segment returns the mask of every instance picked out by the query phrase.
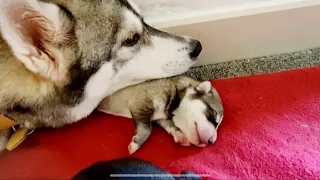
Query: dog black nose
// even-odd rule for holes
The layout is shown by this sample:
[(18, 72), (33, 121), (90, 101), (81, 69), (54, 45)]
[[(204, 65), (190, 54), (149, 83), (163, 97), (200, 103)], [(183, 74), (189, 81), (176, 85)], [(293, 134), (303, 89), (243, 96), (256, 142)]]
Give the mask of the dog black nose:
[(209, 138), (208, 143), (209, 145), (213, 144), (213, 138), (211, 138), (213, 137)]
[(196, 60), (197, 56), (198, 57), (202, 50), (202, 46), (200, 42), (196, 40), (193, 40), (192, 44), (194, 44), (193, 46), (194, 48), (192, 52), (189, 53), (191, 54), (189, 54), (191, 59)]

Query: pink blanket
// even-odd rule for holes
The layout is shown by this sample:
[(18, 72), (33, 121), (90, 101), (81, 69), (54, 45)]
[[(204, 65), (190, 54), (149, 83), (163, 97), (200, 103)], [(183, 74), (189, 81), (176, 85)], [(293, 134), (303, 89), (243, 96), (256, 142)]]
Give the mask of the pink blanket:
[[(177, 173), (185, 169), (192, 170), (197, 173), (209, 176), (203, 179), (313, 179), (320, 178), (320, 68), (313, 68), (258, 76), (212, 81), (213, 85), (218, 89), (224, 102), (225, 110), (225, 118), (218, 130), (218, 139), (214, 145), (205, 148), (189, 147), (182, 147), (174, 143), (171, 137), (162, 129), (155, 127), (149, 140), (134, 156), (149, 160), (173, 173)], [(69, 178), (81, 169), (98, 160), (104, 160), (127, 156), (127, 147), (134, 132), (134, 126), (131, 120), (107, 115), (100, 113), (95, 113), (87, 119), (68, 127), (62, 129), (38, 131), (33, 134), (20, 146), (14, 151), (2, 154), (0, 158), (0, 179), (64, 179)]]

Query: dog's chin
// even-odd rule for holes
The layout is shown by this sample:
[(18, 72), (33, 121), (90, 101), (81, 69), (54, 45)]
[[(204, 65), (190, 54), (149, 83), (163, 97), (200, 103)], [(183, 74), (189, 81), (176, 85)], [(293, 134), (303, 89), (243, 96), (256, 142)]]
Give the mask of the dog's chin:
[(175, 67), (165, 66), (161, 72), (155, 73), (154, 71), (154, 74), (150, 73), (147, 75), (146, 73), (145, 76), (137, 76), (130, 80), (128, 79), (127, 83), (123, 83), (122, 87), (121, 88), (128, 86), (137, 84), (142, 83), (149, 80), (157, 79), (166, 78), (174, 76), (180, 75), (188, 71), (194, 63), (192, 62), (191, 61), (188, 65), (187, 63), (184, 65), (179, 67)]
[(185, 63), (176, 65), (176, 66), (173, 64), (169, 64), (165, 65), (163, 69), (164, 73), (168, 76), (174, 76), (182, 74), (186, 72), (194, 65), (196, 61), (194, 60), (189, 59), (185, 61), (187, 62)]
[(199, 144), (195, 145), (195, 146), (200, 147), (206, 147), (208, 145), (206, 144), (203, 143)]
[(184, 129), (180, 128), (182, 132), (186, 135), (186, 139), (187, 139), (189, 143), (195, 146), (197, 146), (201, 144), (202, 144), (200, 140), (200, 138), (196, 130), (196, 128), (186, 129)]
[[(211, 144), (206, 143), (208, 142), (209, 138), (213, 138), (213, 143), (216, 141), (217, 137), (215, 133), (210, 133), (212, 132), (208, 130), (210, 129), (199, 129), (199, 127), (195, 126), (192, 128), (190, 128), (182, 130), (181, 128), (180, 128), (182, 131), (186, 136), (187, 140), (193, 145), (199, 147), (205, 147)], [(206, 131), (200, 133), (199, 131)]]
[(187, 135), (187, 140), (193, 145), (199, 147), (204, 147), (208, 146), (208, 144), (202, 143), (198, 134), (196, 133), (197, 134), (193, 134), (189, 136), (189, 139)]

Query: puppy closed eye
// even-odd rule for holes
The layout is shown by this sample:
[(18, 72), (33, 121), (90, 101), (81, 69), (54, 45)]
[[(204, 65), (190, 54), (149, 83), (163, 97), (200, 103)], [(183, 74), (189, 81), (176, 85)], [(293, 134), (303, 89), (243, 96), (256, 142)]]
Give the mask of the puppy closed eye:
[(212, 109), (208, 106), (206, 112), (205, 112), (208, 119), (208, 120), (216, 126), (220, 123), (217, 122), (217, 113), (216, 111)]
[(140, 35), (136, 33), (126, 39), (125, 40), (123, 43), (123, 45), (128, 47), (129, 46), (134, 46), (136, 43), (137, 45), (137, 43), (140, 39)]

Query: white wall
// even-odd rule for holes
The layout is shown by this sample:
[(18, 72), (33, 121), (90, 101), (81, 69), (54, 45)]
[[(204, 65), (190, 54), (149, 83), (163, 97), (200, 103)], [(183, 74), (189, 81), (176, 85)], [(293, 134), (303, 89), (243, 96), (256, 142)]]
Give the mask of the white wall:
[(240, 59), (304, 50), (309, 48), (320, 47), (320, 0), (134, 0), (142, 7), (147, 21), (156, 27), (175, 33), (188, 35), (199, 39), (203, 45), (203, 51), (198, 61), (197, 65), (203, 65)]
[(269, 12), (294, 8), (299, 7), (303, 7), (318, 4), (320, 4), (320, 0), (132, 0), (139, 5), (145, 17), (145, 20), (150, 23), (157, 27), (162, 28), (170, 27), (174, 26), (200, 22), (240, 16), (265, 12)]
[(304, 50), (310, 48), (320, 47), (320, 6), (311, 6), (313, 7), (308, 7), (283, 11), (233, 18), (186, 25), (167, 28), (164, 30), (181, 34), (185, 34), (199, 39), (202, 43), (203, 47), (203, 51), (200, 56), (197, 65), (203, 65), (240, 59), (249, 58)]
[(271, 1), (280, 1), (278, 0), (134, 0), (141, 8), (145, 14), (147, 18), (156, 19), (165, 18), (163, 17), (172, 16), (186, 14), (197, 11), (213, 11), (221, 9), (230, 8), (238, 6), (249, 6), (254, 4), (261, 3)]

